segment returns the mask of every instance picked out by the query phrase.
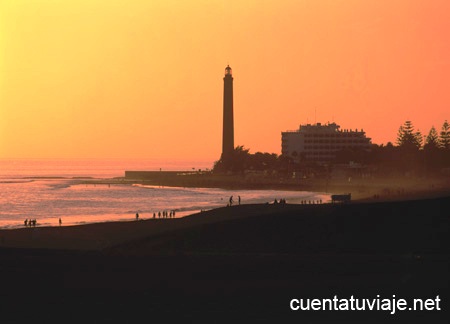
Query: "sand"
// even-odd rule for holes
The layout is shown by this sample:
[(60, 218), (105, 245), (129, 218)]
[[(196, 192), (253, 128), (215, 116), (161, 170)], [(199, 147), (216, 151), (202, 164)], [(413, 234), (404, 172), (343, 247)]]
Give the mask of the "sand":
[[(104, 249), (121, 243), (180, 229), (219, 221), (277, 212), (278, 208), (271, 206), (243, 205), (238, 213), (237, 210), (219, 209), (202, 213), (185, 218), (169, 219), (152, 219), (135, 221), (109, 222), (71, 226), (49, 227), (27, 227), (11, 230), (0, 230), (0, 247), (11, 248), (31, 248), (83, 250), (100, 251)], [(448, 179), (436, 179), (426, 180), (413, 178), (395, 181), (384, 179), (354, 179), (350, 182), (333, 180), (327, 187), (327, 192), (331, 194), (339, 194), (352, 192), (352, 202), (378, 202), (412, 200), (446, 196), (450, 196), (450, 185)], [(305, 206), (299, 206), (288, 204), (288, 208), (294, 212), (301, 213)], [(323, 184), (316, 183), (313, 189), (319, 190)]]
[(137, 322), (143, 319), (149, 322), (223, 323), (227, 322), (338, 323), (448, 323), (448, 311), (404, 312), (394, 316), (386, 312), (293, 312), (288, 308), (291, 298), (331, 298), (335, 295), (344, 296), (376, 297), (429, 298), (438, 296), (449, 301), (449, 225), (450, 195), (445, 191), (435, 190), (405, 194), (384, 199), (370, 197), (344, 205), (268, 205), (262, 204), (225, 207), (178, 219), (163, 219), (42, 228), (29, 228), (0, 231), (0, 273), (3, 280), (1, 292), (2, 322), (16, 321), (67, 322)]

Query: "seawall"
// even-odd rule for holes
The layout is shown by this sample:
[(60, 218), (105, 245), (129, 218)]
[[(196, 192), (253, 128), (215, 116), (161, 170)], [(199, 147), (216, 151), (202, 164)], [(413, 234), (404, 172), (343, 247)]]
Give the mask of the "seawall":
[(180, 171), (125, 171), (125, 178), (127, 179), (142, 180), (157, 180), (161, 179), (174, 178), (182, 174), (186, 174), (186, 172)]

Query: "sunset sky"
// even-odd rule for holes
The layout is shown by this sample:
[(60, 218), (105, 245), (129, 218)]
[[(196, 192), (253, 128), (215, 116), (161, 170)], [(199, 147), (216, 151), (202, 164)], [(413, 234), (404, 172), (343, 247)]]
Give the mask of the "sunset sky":
[(439, 131), (445, 119), (450, 120), (450, 1), (442, 0), (176, 0), (1, 0), (0, 5), (0, 158), (164, 158), (217, 160), (221, 154), (223, 75), (227, 63), (233, 68), (234, 90), (235, 143), (247, 147), (253, 153), (259, 151), (281, 153), (281, 131), (297, 129), (300, 124), (316, 122), (335, 122), (345, 129), (363, 128), (374, 143), (380, 144), (395, 140), (398, 128), (407, 119), (426, 135), (433, 124)]

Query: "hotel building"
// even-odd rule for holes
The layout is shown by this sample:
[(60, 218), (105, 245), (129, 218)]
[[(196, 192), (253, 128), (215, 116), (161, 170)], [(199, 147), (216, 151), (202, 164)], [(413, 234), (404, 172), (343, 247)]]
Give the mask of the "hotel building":
[(339, 130), (340, 126), (335, 123), (329, 123), (325, 125), (319, 123), (313, 124), (300, 125), (299, 130), (282, 132), (282, 154), (291, 157), (295, 161), (306, 160), (320, 162), (325, 162), (333, 160), (336, 156), (336, 152), (346, 149), (359, 149), (370, 150), (371, 146), (371, 139), (366, 137), (364, 130)]

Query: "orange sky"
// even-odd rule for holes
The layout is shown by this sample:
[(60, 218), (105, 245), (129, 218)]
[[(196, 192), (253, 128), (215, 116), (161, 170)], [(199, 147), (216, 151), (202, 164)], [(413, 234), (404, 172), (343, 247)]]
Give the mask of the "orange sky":
[(189, 0), (132, 0), (5, 0), (0, 2), (0, 158), (30, 158), (53, 157), (69, 158), (106, 157), (201, 159), (215, 161), (221, 154), (223, 73), (228, 62), (233, 69), (234, 83), (235, 144), (250, 148), (251, 152), (262, 151), (281, 153), (281, 131), (295, 129), (302, 123), (335, 121), (343, 128), (363, 128), (377, 145), (395, 140), (398, 127), (408, 118), (425, 134), (434, 125), (439, 130), (445, 119), (450, 119), (450, 0), (376, 0)]

